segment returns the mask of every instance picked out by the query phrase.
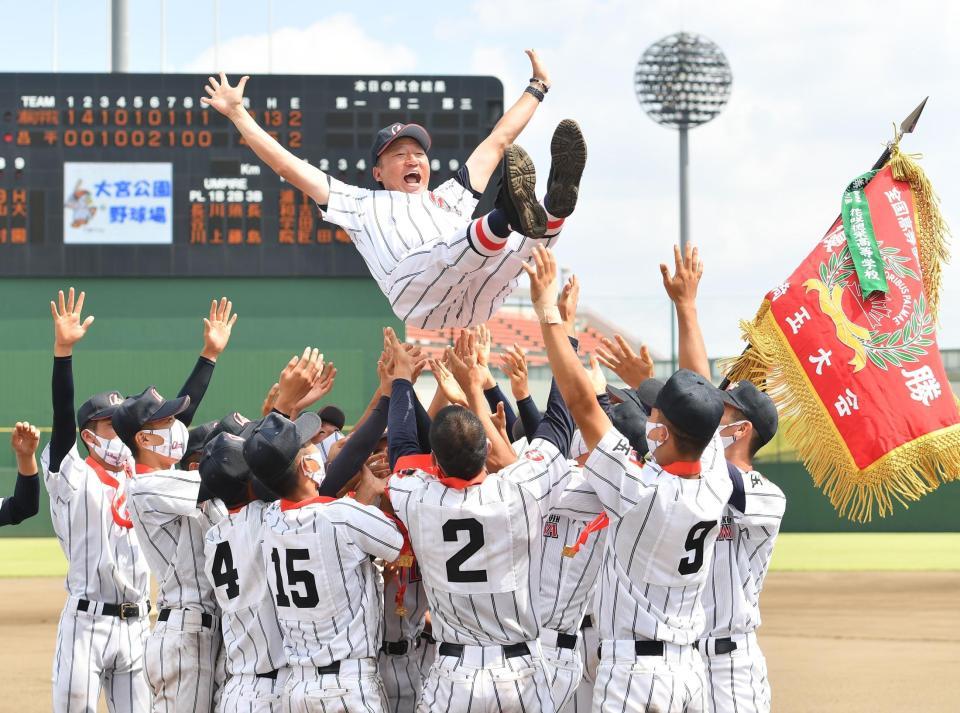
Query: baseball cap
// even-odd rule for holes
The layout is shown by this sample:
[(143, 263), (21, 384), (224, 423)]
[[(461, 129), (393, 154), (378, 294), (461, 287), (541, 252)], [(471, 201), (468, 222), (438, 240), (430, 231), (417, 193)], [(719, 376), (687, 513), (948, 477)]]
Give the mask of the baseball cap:
[(149, 422), (164, 419), (178, 415), (187, 409), (190, 403), (190, 396), (185, 396), (170, 400), (164, 399), (159, 393), (154, 386), (150, 386), (141, 393), (135, 396), (129, 397), (116, 407), (111, 419), (114, 430), (123, 442), (127, 442)]
[(648, 452), (646, 433), (647, 414), (642, 405), (632, 399), (613, 405), (610, 412), (611, 423), (628, 441), (631, 446), (641, 458)]
[(216, 424), (215, 428), (209, 437), (212, 438), (222, 433), (227, 433), (244, 438), (248, 437), (255, 427), (257, 422), (251, 421), (238, 412), (231, 412), (222, 418)]
[(343, 411), (337, 407), (331, 405), (325, 407), (318, 412), (321, 422), (333, 424), (339, 431), (343, 429), (345, 422), (345, 415)]
[(730, 385), (727, 390), (720, 392), (724, 402), (740, 410), (753, 426), (761, 440), (761, 445), (765, 444), (771, 440), (778, 430), (778, 413), (776, 407), (769, 395), (761, 391), (750, 381), (742, 380)]
[(375, 165), (379, 157), (393, 141), (403, 137), (408, 137), (414, 139), (423, 147), (424, 151), (429, 151), (432, 142), (429, 134), (422, 126), (415, 124), (392, 123), (378, 131), (371, 149), (371, 165)]
[(117, 407), (123, 402), (124, 398), (118, 391), (107, 391), (94, 394), (80, 406), (77, 412), (77, 423), (82, 430), (88, 422), (95, 420), (102, 420), (111, 418)]
[(250, 469), (243, 456), (244, 441), (241, 437), (228, 433), (219, 433), (203, 447), (203, 454), (199, 467), (201, 482), (208, 492), (230, 506), (247, 500), (248, 485), (251, 479)]
[(215, 432), (218, 422), (216, 421), (211, 421), (199, 425), (189, 429), (187, 443), (183, 457), (184, 460), (201, 452), (207, 442)]
[(638, 404), (648, 416), (655, 404), (657, 396), (665, 384), (662, 380), (655, 378), (647, 378), (635, 389), (623, 389), (612, 386), (607, 387), (608, 393), (622, 402), (631, 401)]
[(268, 485), (277, 480), (291, 465), (299, 452), (319, 431), (321, 423), (319, 415), (313, 412), (305, 412), (294, 422), (275, 412), (273, 412), (258, 422), (246, 439), (243, 448), (243, 456), (252, 473)]
[(688, 369), (681, 369), (674, 373), (665, 383), (657, 395), (654, 407), (660, 410), (669, 421), (694, 438), (709, 439), (716, 431), (723, 414), (723, 403), (722, 392), (704, 377)]

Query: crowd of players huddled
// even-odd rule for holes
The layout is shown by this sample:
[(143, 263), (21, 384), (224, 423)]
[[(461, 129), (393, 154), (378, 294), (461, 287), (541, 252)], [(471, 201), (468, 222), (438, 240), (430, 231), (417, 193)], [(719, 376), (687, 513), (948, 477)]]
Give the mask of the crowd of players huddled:
[[(696, 314), (697, 289), (703, 268), (696, 250), (676, 251), (674, 270), (661, 266), (665, 289), (677, 308), (681, 369), (664, 382), (653, 378), (653, 362), (618, 338), (592, 355), (577, 354), (577, 279), (559, 285), (553, 253), (538, 247), (527, 271), (554, 379), (547, 402), (537, 405), (530, 395), (524, 353), (518, 348), (495, 355), (486, 328), (464, 329), (439, 359), (430, 359), (387, 328), (377, 367), (379, 384), (362, 415), (335, 407), (337, 369), (311, 346), (282, 367), (258, 414), (234, 412), (200, 425), (193, 421), (237, 318), (226, 298), (212, 304), (204, 327), (204, 350), (177, 396), (167, 399), (151, 386), (132, 396), (113, 391), (75, 398), (73, 352), (94, 321), (82, 315), (85, 294), (68, 291), (51, 304), (54, 332), (52, 435), (40, 458), (56, 533), (68, 561), (67, 591), (53, 667), (54, 710), (95, 711), (102, 690), (113, 711), (455, 711), (770, 710), (770, 689), (755, 632), (760, 623), (758, 600), (785, 504), (781, 491), (753, 469), (753, 456), (777, 431), (777, 413), (769, 398), (747, 382), (723, 392), (713, 386)], [(37, 512), (39, 430), (18, 422), (12, 437), (19, 473), (14, 495), (0, 505), (0, 524), (14, 524)], [(426, 369), (438, 383), (432, 402), (422, 405), (413, 386)], [(627, 387), (608, 387), (603, 367), (617, 374)], [(157, 584), (158, 602), (149, 603), (151, 574)]]

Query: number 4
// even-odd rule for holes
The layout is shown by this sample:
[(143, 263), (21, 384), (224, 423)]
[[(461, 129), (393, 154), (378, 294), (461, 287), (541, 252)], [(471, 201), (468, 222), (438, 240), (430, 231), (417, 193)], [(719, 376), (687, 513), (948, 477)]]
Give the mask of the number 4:
[(212, 563), (212, 578), (217, 588), (226, 585), (226, 595), (228, 599), (235, 599), (240, 593), (238, 582), (239, 574), (234, 565), (229, 542), (224, 541), (217, 544)]
[(700, 570), (704, 561), (704, 548), (705, 540), (710, 531), (717, 525), (717, 520), (699, 522), (690, 529), (684, 546), (686, 550), (694, 553), (692, 557), (687, 557), (680, 560), (678, 570), (681, 575), (693, 574)]

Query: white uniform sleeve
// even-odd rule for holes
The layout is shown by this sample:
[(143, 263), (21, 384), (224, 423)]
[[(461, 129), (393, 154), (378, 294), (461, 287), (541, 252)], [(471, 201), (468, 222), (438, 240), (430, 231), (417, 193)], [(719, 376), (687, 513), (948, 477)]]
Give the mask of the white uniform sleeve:
[(411, 515), (410, 510), (411, 501), (414, 500), (414, 493), (422, 487), (429, 476), (419, 471), (408, 475), (392, 475), (387, 482), (387, 494), (396, 515), (407, 528), (409, 528)]
[(48, 443), (41, 453), (40, 464), (44, 477), (44, 481), (51, 498), (57, 501), (70, 501), (72, 497), (84, 485), (81, 481), (86, 473), (86, 468), (76, 468), (75, 464), (83, 461), (75, 444), (61, 462), (59, 472), (49, 472), (50, 445)]
[(198, 517), (201, 513), (197, 503), (200, 484), (199, 471), (169, 470), (138, 474), (128, 480), (127, 488), (131, 505), (135, 508), (140, 518), (158, 524), (163, 524), (182, 516)]
[(621, 517), (640, 503), (652, 498), (656, 492), (660, 470), (649, 466), (645, 466), (635, 459), (635, 454), (628, 440), (612, 426), (585, 462), (585, 470), (596, 493), (609, 515), (613, 517)]
[(347, 529), (354, 544), (366, 553), (390, 562), (398, 558), (403, 545), (403, 538), (397, 526), (377, 507), (362, 504), (350, 497), (345, 497), (331, 503), (327, 511), (327, 515), (330, 521)]
[(450, 178), (433, 191), (434, 196), (441, 199), (456, 213), (466, 220), (470, 220), (479, 200), (455, 178)]
[(593, 520), (603, 512), (604, 508), (592, 484), (587, 478), (583, 469), (571, 463), (571, 473), (570, 477), (553, 506), (550, 513), (565, 516), (573, 520), (589, 522)]
[(756, 471), (752, 471), (742, 474), (745, 506), (744, 512), (736, 518), (742, 526), (751, 527), (768, 526), (778, 530), (785, 511), (786, 499), (781, 489), (775, 484)]
[(560, 498), (572, 472), (564, 454), (560, 453), (554, 444), (544, 439), (534, 439), (519, 460), (499, 473), (501, 477), (517, 484), (534, 496), (540, 508), (542, 517), (548, 516)]
[(329, 197), (327, 206), (319, 206), (322, 219), (348, 230), (361, 230), (363, 226), (363, 218), (373, 192), (369, 190), (344, 183), (329, 175)]

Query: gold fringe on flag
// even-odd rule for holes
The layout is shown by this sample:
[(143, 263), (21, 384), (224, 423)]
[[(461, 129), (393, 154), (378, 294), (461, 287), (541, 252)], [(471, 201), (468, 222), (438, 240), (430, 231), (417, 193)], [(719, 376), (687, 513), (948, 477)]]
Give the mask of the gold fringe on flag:
[[(862, 470), (856, 464), (834, 423), (772, 314), (769, 300), (764, 300), (754, 320), (741, 322), (743, 337), (750, 346), (741, 356), (720, 365), (730, 381), (750, 380), (771, 396), (782, 419), (787, 440), (795, 447), (816, 486), (824, 492), (840, 515), (859, 522), (869, 522), (875, 509), (881, 517), (893, 513), (894, 501), (906, 507), (941, 484), (960, 477), (960, 427), (954, 426), (927, 434), (896, 448)], [(901, 153), (898, 144), (891, 147), (891, 168), (896, 179), (907, 181), (913, 191), (917, 240), (924, 289), (932, 311), (938, 306), (942, 265), (948, 256), (946, 241), (947, 227), (940, 212), (937, 198), (928, 179), (913, 158)]]

